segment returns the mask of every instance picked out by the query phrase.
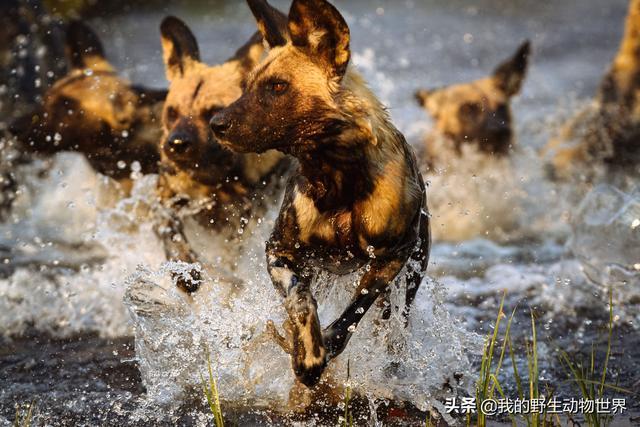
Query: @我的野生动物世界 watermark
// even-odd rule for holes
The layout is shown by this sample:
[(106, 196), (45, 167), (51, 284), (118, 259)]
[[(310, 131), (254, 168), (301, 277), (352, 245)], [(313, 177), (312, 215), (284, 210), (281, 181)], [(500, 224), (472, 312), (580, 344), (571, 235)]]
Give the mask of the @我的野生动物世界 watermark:
[(508, 398), (483, 400), (479, 405), (475, 397), (453, 397), (445, 400), (445, 409), (447, 414), (474, 414), (480, 411), (487, 416), (496, 416), (509, 414), (514, 415), (524, 415), (536, 413), (557, 414), (568, 414), (572, 415), (585, 414), (620, 415), (626, 411), (626, 399), (622, 398), (580, 399), (572, 398), (562, 399), (554, 397), (549, 399), (543, 397), (536, 399), (512, 399)]

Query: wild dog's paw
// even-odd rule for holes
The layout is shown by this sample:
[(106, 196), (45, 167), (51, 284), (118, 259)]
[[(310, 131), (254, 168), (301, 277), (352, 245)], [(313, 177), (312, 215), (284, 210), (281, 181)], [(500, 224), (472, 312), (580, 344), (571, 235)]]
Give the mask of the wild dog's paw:
[(327, 364), (327, 352), (323, 343), (322, 333), (317, 313), (317, 304), (307, 286), (296, 286), (290, 292), (285, 302), (285, 307), (289, 316), (291, 335), (291, 351), (293, 370), (298, 380), (303, 384), (309, 387), (314, 386), (319, 380)]
[(188, 293), (193, 293), (197, 291), (202, 283), (202, 274), (197, 269), (193, 269), (187, 273), (175, 273), (173, 274), (175, 282), (177, 287), (184, 291)]
[(313, 387), (318, 383), (327, 365), (327, 358), (323, 356), (321, 357), (316, 357), (311, 360), (301, 360), (297, 358), (293, 358), (293, 369), (298, 381), (308, 387)]

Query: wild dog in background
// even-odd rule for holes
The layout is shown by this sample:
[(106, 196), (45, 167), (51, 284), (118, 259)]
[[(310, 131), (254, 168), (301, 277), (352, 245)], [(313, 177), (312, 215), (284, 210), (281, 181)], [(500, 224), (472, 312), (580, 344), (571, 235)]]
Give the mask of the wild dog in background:
[(128, 183), (133, 164), (137, 162), (142, 173), (156, 173), (159, 157), (157, 142), (161, 137), (160, 114), (166, 91), (149, 89), (133, 85), (119, 75), (105, 57), (103, 46), (95, 33), (81, 21), (73, 21), (68, 26), (66, 34), (66, 53), (70, 68), (69, 73), (54, 84), (44, 95), (42, 103), (37, 109), (14, 122), (11, 129), (27, 151), (42, 155), (51, 155), (61, 151), (76, 151), (84, 154), (92, 167), (98, 172), (124, 183)]
[[(388, 113), (350, 65), (350, 31), (344, 19), (334, 6), (323, 0), (293, 0), (285, 30), (278, 12), (264, 0), (248, 0), (249, 5), (271, 50), (266, 58), (248, 78), (240, 99), (214, 116), (211, 125), (216, 137), (225, 145), (239, 152), (262, 152), (274, 148), (297, 158), (299, 166), (289, 179), (281, 211), (266, 250), (269, 272), (274, 285), (283, 297), (289, 318), (285, 326), (289, 337), (280, 337), (271, 325), (283, 349), (291, 355), (294, 373), (303, 384), (311, 386), (317, 383), (328, 362), (342, 353), (359, 322), (378, 297), (383, 296), (402, 270), (406, 268), (406, 315), (425, 273), (430, 249), (430, 240), (425, 187), (413, 153), (403, 136), (391, 123)], [(323, 330), (319, 322), (316, 302), (310, 288), (318, 268), (340, 274), (354, 271), (366, 266), (358, 287), (341, 316)]]
[[(199, 48), (195, 37), (186, 25), (176, 17), (168, 17), (161, 23), (161, 36), (166, 75), (170, 85), (163, 115), (163, 135), (160, 146), (161, 162), (158, 190), (161, 202), (167, 209), (157, 229), (164, 243), (168, 260), (195, 263), (198, 259), (184, 233), (183, 220), (193, 218), (204, 228), (216, 233), (225, 233), (230, 237), (239, 235), (237, 230), (244, 228), (249, 218), (262, 216), (271, 201), (277, 197), (278, 183), (290, 162), (280, 153), (273, 151), (262, 154), (237, 154), (220, 145), (212, 134), (209, 124), (211, 117), (241, 96), (241, 84), (264, 54), (262, 38), (258, 33), (230, 59), (223, 64), (210, 66), (200, 61)], [(178, 286), (189, 293), (195, 291), (200, 283), (200, 273), (193, 271), (190, 278), (178, 278)]]
[[(415, 95), (418, 102), (433, 116), (436, 130), (453, 142), (459, 154), (463, 144), (475, 144), (480, 152), (503, 156), (509, 153), (513, 145), (512, 113), (510, 103), (512, 98), (519, 93), (526, 75), (531, 44), (527, 40), (518, 49), (513, 56), (498, 66), (491, 76), (473, 82), (457, 84), (433, 90), (418, 90)], [(428, 159), (439, 154), (431, 145), (426, 144)]]
[(604, 165), (607, 171), (629, 173), (637, 176), (640, 172), (640, 0), (630, 0), (624, 35), (618, 52), (602, 81), (595, 102), (567, 123), (545, 148), (543, 153), (549, 161), (549, 171), (553, 178), (562, 179), (580, 175), (589, 179), (592, 174), (589, 170), (594, 166)]

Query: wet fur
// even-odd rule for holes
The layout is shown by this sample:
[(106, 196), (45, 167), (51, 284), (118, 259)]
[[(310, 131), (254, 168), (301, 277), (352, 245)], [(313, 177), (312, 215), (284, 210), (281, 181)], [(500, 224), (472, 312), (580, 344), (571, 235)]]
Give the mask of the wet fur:
[[(299, 166), (289, 179), (279, 217), (267, 246), (268, 269), (274, 285), (282, 295), (289, 317), (285, 325), (287, 336), (283, 338), (272, 329), (284, 350), (291, 354), (294, 373), (303, 384), (311, 386), (318, 382), (327, 363), (344, 350), (355, 327), (374, 302), (385, 293), (401, 271), (405, 271), (407, 288), (406, 315), (426, 270), (430, 246), (430, 240), (425, 188), (412, 151), (401, 134), (392, 124), (387, 112), (355, 71), (349, 67), (349, 29), (338, 11), (325, 0), (295, 0), (291, 6), (287, 32), (274, 16), (274, 9), (263, 0), (250, 0), (249, 4), (266, 39), (272, 41), (269, 54), (248, 79), (241, 98), (212, 119), (212, 129), (224, 144), (239, 152), (260, 152), (275, 148), (297, 158)], [(322, 329), (317, 314), (316, 300), (309, 289), (318, 268), (342, 274), (366, 267), (359, 285), (343, 314), (330, 325)]]
[[(508, 154), (513, 146), (513, 122), (511, 106), (511, 98), (518, 94), (525, 79), (530, 51), (530, 45), (528, 41), (520, 46), (513, 56), (498, 66), (491, 76), (468, 83), (462, 83), (431, 90), (420, 90), (416, 92), (416, 98), (419, 104), (424, 107), (434, 120), (437, 132), (451, 140), (457, 152), (461, 153), (461, 144), (475, 144), (481, 152), (503, 156)], [(432, 159), (438, 156), (438, 151), (427, 141), (427, 159)]]

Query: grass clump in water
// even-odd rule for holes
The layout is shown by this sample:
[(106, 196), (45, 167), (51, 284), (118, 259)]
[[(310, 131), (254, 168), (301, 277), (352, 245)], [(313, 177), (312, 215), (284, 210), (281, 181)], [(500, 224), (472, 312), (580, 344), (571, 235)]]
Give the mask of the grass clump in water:
[[(487, 337), (483, 350), (479, 375), (476, 385), (476, 399), (477, 427), (487, 426), (487, 418), (481, 408), (485, 400), (495, 400), (496, 391), (502, 399), (506, 397), (498, 379), (507, 349), (512, 363), (513, 377), (519, 399), (532, 401), (544, 398), (548, 401), (554, 398), (553, 391), (547, 390), (547, 396), (540, 394), (540, 380), (538, 348), (538, 338), (535, 317), (531, 312), (531, 340), (524, 343), (528, 378), (523, 378), (518, 368), (517, 357), (510, 334), (511, 326), (516, 310), (514, 310), (508, 320), (502, 344), (499, 344), (499, 327), (505, 317), (503, 310), (505, 296), (503, 294), (493, 332)], [(606, 354), (601, 372), (596, 369), (595, 350), (592, 346), (591, 356), (588, 365), (574, 363), (565, 351), (560, 351), (561, 362), (579, 395), (585, 400), (594, 401), (604, 398), (605, 389), (626, 393), (630, 391), (606, 383), (611, 353), (613, 330), (613, 306), (612, 295), (610, 291), (609, 304), (608, 338)], [(514, 426), (524, 423), (529, 427), (561, 425), (560, 415), (541, 411), (518, 415), (518, 421), (515, 414), (508, 414)], [(605, 427), (611, 424), (614, 415), (608, 414), (599, 414), (595, 412), (584, 414), (585, 424), (590, 427)], [(496, 363), (494, 355), (499, 346), (500, 352)], [(471, 415), (467, 414), (467, 424), (472, 425)]]
[(32, 424), (33, 409), (36, 402), (31, 402), (30, 404), (22, 405), (17, 405), (16, 412), (14, 420), (13, 427), (30, 427)]
[[(594, 401), (604, 398), (606, 389), (624, 393), (629, 393), (629, 391), (606, 383), (611, 353), (613, 330), (613, 297), (611, 289), (609, 292), (609, 307), (608, 334), (606, 355), (601, 370), (596, 369), (595, 356), (595, 350), (593, 346), (590, 355), (590, 359), (586, 365), (580, 362), (574, 363), (565, 351), (560, 350), (560, 360), (567, 373), (569, 380), (574, 386), (577, 393), (585, 400)], [(596, 410), (591, 413), (584, 413), (585, 423), (590, 427), (602, 427), (610, 425), (613, 420), (613, 415), (609, 414), (599, 414)]]

